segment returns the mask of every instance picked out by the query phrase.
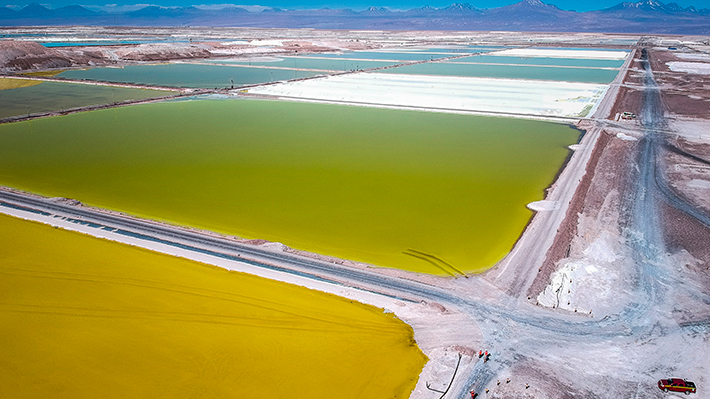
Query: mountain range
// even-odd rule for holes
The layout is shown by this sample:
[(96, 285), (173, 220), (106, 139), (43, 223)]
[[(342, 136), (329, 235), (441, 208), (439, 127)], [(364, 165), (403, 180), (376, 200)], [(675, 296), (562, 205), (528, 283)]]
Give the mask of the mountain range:
[(72, 25), (149, 26), (230, 26), (284, 28), (355, 29), (406, 30), (488, 30), (574, 32), (693, 34), (710, 35), (710, 9), (684, 8), (674, 2), (666, 4), (653, 0), (644, 0), (637, 2), (623, 2), (606, 9), (585, 12), (567, 11), (538, 0), (524, 0), (518, 3), (497, 8), (481, 9), (467, 3), (457, 3), (441, 8), (426, 6), (397, 12), (383, 7), (371, 7), (361, 11), (349, 9), (316, 9), (284, 10), (276, 8), (266, 9), (260, 12), (251, 12), (239, 7), (229, 7), (218, 10), (207, 10), (194, 7), (167, 7), (149, 6), (135, 11), (119, 13), (97, 12), (75, 5), (52, 9), (33, 3), (17, 11), (7, 7), (0, 7), (0, 26)]

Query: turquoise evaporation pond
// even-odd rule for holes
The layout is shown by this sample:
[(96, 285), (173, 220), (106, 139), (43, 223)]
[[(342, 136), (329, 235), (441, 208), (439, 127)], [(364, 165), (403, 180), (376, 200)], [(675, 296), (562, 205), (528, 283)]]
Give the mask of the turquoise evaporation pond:
[(228, 59), (224, 60), (214, 59), (206, 60), (201, 62), (208, 63), (246, 65), (273, 67), (295, 68), (308, 69), (339, 71), (347, 71), (355, 69), (366, 69), (383, 67), (397, 64), (399, 62), (375, 61), (366, 61), (362, 60), (356, 61), (336, 59), (324, 59), (304, 57), (279, 57), (280, 61), (250, 61), (247, 59)]
[(577, 82), (605, 84), (612, 82), (618, 73), (618, 70), (610, 70), (598, 69), (532, 66), (469, 64), (458, 64), (440, 62), (436, 63), (426, 63), (393, 68), (379, 71), (383, 73), (425, 75), (474, 77), (520, 79)]
[(73, 70), (60, 73), (57, 77), (98, 81), (132, 83), (137, 84), (170, 87), (203, 88), (230, 87), (232, 78), (235, 87), (252, 84), (264, 83), (316, 76), (321, 73), (306, 71), (286, 70), (214, 65), (200, 64), (156, 64), (154, 65), (142, 65), (128, 66), (121, 68), (94, 68), (86, 70)]
[[(450, 57), (450, 54), (429, 54), (425, 53), (408, 51), (402, 52), (357, 51), (355, 52), (349, 52), (341, 54), (328, 53), (312, 54), (305, 57), (324, 57), (337, 59), (338, 58), (344, 58), (370, 60), (410, 61), (417, 61), (434, 59)], [(471, 53), (475, 53), (477, 51), (471, 51)]]
[(539, 46), (535, 46), (530, 49), (541, 50), (564, 50), (587, 51), (593, 51), (616, 52), (623, 51), (628, 54), (630, 50), (626, 49), (616, 49), (600, 48), (578, 47), (555, 47)]
[(498, 46), (462, 46), (458, 47), (452, 46), (450, 47), (422, 47), (404, 48), (400, 48), (392, 50), (394, 52), (421, 52), (444, 53), (475, 53), (493, 51), (502, 50), (510, 47)]
[(550, 65), (559, 66), (571, 66), (597, 68), (620, 68), (623, 64), (625, 60), (608, 60), (590, 59), (568, 58), (553, 58), (531, 57), (503, 56), (481, 55), (457, 59), (449, 62), (456, 63), (481, 63), (504, 64)]
[(0, 118), (55, 111), (66, 109), (119, 102), (127, 100), (152, 98), (178, 94), (174, 92), (132, 88), (112, 87), (71, 83), (51, 82), (43, 82), (36, 85), (11, 89), (0, 90)]

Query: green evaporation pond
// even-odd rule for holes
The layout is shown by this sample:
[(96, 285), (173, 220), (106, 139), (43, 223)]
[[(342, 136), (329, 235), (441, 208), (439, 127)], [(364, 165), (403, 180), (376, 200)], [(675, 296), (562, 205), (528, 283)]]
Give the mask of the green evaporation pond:
[(94, 105), (107, 104), (135, 99), (141, 99), (164, 96), (177, 93), (166, 91), (111, 87), (93, 85), (47, 82), (31, 85), (31, 86), (0, 90), (0, 119), (9, 117), (26, 115)]
[(429, 75), (498, 78), (542, 80), (609, 84), (618, 74), (618, 70), (553, 67), (545, 67), (504, 65), (436, 63), (424, 63), (387, 69), (380, 72), (387, 73)]
[(342, 59), (324, 59), (304, 57), (283, 57), (278, 60), (270, 61), (250, 61), (247, 59), (231, 59), (223, 60), (215, 59), (202, 61), (206, 63), (211, 63), (260, 66), (288, 68), (311, 69), (337, 71), (348, 71), (356, 69), (365, 69), (383, 67), (396, 64), (396, 62), (378, 61), (365, 61), (361, 60), (357, 61)]
[(367, 60), (388, 60), (411, 61), (416, 61), (443, 58), (453, 56), (449, 54), (433, 54), (410, 51), (398, 52), (370, 51), (357, 51), (355, 52), (349, 52), (341, 54), (323, 53), (309, 55), (312, 57), (325, 57), (337, 59), (338, 58), (360, 59)]
[(240, 236), (277, 241), (299, 249), (396, 268), (435, 274), (483, 271), (496, 263), (511, 249), (532, 215), (525, 204), (543, 198), (543, 190), (550, 185), (570, 151), (565, 147), (576, 142), (580, 133), (569, 126), (537, 121), (425, 112), (290, 102), (250, 100), (192, 101), (147, 104), (43, 119), (0, 126), (0, 184), (47, 195), (74, 198), (91, 205)]
[(231, 87), (232, 81), (235, 87), (251, 84), (263, 83), (315, 76), (320, 73), (305, 71), (285, 70), (199, 64), (157, 64), (155, 65), (137, 65), (120, 68), (94, 68), (86, 70), (73, 70), (60, 73), (57, 77), (100, 81), (129, 83), (170, 87), (206, 88), (225, 87)]
[(568, 58), (553, 58), (531, 57), (497, 56), (483, 55), (462, 58), (450, 61), (454, 62), (487, 63), (504, 64), (516, 64), (539, 65), (568, 66), (602, 68), (620, 68), (623, 64), (625, 60), (608, 60), (590, 59)]

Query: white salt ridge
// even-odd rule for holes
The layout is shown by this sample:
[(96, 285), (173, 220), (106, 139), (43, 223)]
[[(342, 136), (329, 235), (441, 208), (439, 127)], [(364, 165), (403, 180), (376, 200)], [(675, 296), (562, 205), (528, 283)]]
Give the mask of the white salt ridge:
[(689, 181), (687, 185), (691, 188), (702, 189), (710, 189), (710, 181), (702, 180), (698, 179), (694, 179), (690, 181)]
[(267, 53), (284, 52), (280, 49), (276, 49), (268, 47), (253, 47), (249, 48), (221, 48), (209, 49), (208, 51), (213, 54), (220, 55), (233, 55), (248, 54), (257, 53), (261, 54), (263, 53)]
[(636, 141), (637, 139), (636, 137), (625, 134), (620, 132), (616, 134), (616, 137), (622, 139), (620, 140), (629, 141)]
[(710, 54), (698, 53), (676, 53), (675, 55), (679, 58), (681, 59), (695, 61), (703, 61), (710, 62)]
[(558, 201), (544, 200), (536, 201), (527, 204), (527, 208), (536, 212), (556, 210), (560, 208)]
[(624, 60), (628, 56), (628, 52), (624, 51), (583, 50), (553, 49), (542, 49), (525, 48), (521, 49), (512, 49), (497, 51), (485, 55), (502, 56), (531, 57), (550, 58), (563, 58), (586, 59), (619, 60)]
[(329, 101), (377, 105), (449, 110), (563, 117), (573, 117), (586, 116), (604, 94), (607, 86), (598, 84), (467, 77), (435, 76), (397, 74), (358, 73), (266, 86), (250, 89), (248, 93), (322, 101)]
[(228, 46), (231, 45), (249, 45), (249, 42), (244, 40), (237, 40), (235, 41), (223, 42), (219, 44)]
[(601, 311), (606, 310), (619, 294), (613, 290), (621, 277), (621, 271), (615, 262), (623, 258), (619, 253), (617, 238), (612, 234), (605, 231), (584, 251), (584, 259), (567, 262), (550, 276), (550, 284), (538, 295), (537, 300), (540, 305), (585, 313)]
[(256, 46), (282, 46), (283, 42), (279, 40), (252, 40), (248, 42), (249, 45)]
[(671, 62), (666, 63), (672, 71), (677, 72), (683, 72), (687, 73), (694, 74), (710, 75), (710, 63), (692, 62), (682, 62), (675, 61)]

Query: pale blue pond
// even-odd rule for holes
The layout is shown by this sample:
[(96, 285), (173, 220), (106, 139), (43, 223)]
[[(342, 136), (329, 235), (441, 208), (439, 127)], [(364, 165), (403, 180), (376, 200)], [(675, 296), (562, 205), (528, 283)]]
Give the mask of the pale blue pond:
[(479, 55), (452, 60), (452, 62), (487, 63), (508, 64), (546, 65), (567, 66), (590, 67), (619, 68), (623, 65), (624, 60), (611, 60), (589, 59), (567, 58), (553, 58), (531, 57), (500, 56), (484, 55)]
[(450, 76), (477, 77), (540, 80), (560, 81), (594, 83), (611, 83), (619, 71), (613, 70), (557, 67), (540, 67), (505, 65), (465, 64), (439, 63), (425, 63), (383, 70), (382, 73), (393, 73)]
[(60, 73), (57, 77), (72, 79), (79, 79), (112, 82), (119, 82), (170, 87), (205, 88), (226, 87), (238, 87), (251, 84), (263, 83), (309, 77), (319, 75), (319, 73), (307, 71), (287, 70), (199, 64), (159, 64), (157, 65), (144, 65), (128, 66), (121, 68), (94, 68), (86, 70), (73, 70)]
[(305, 57), (280, 57), (273, 60), (265, 61), (252, 61), (248, 59), (213, 59), (201, 61), (205, 63), (244, 65), (291, 68), (309, 69), (339, 71), (347, 71), (361, 69), (366, 69), (383, 67), (396, 64), (399, 62), (377, 61), (351, 60), (334, 58), (325, 59)]

